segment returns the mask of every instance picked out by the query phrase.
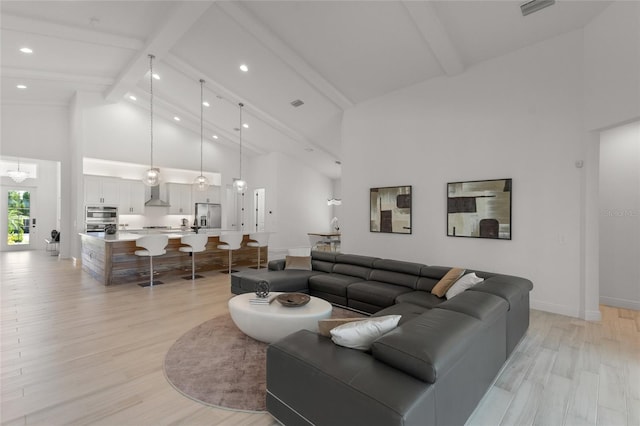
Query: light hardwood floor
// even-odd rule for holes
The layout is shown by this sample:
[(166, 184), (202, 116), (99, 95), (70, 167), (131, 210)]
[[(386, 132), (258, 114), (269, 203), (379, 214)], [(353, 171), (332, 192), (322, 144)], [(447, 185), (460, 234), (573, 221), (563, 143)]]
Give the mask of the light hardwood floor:
[[(60, 260), (42, 251), (0, 253), (2, 298), (1, 353), (1, 393), (0, 420), (6, 425), (39, 424), (53, 425), (82, 424), (123, 425), (277, 425), (268, 414), (250, 414), (206, 407), (183, 396), (170, 386), (163, 375), (162, 364), (165, 353), (177, 338), (193, 327), (225, 311), (230, 296), (228, 276), (213, 271), (194, 283), (183, 280), (165, 280), (165, 284), (151, 289), (130, 285), (103, 287), (68, 260)], [(530, 330), (467, 424), (472, 425), (640, 425), (640, 312), (602, 306), (603, 321), (595, 323), (533, 310)]]

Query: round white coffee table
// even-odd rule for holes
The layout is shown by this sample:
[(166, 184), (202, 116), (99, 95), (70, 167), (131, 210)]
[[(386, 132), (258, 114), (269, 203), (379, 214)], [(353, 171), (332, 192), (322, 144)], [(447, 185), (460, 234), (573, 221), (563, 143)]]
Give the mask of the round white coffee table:
[[(238, 328), (247, 335), (255, 339), (266, 343), (270, 343), (302, 329), (317, 331), (318, 320), (330, 318), (333, 306), (325, 300), (311, 296), (310, 300), (306, 305), (297, 307), (284, 307), (278, 301), (274, 300), (269, 304), (251, 304), (250, 299), (256, 298), (255, 293), (245, 293), (234, 297), (229, 300), (228, 305), (231, 317)], [(270, 292), (269, 297), (275, 297), (280, 292)]]

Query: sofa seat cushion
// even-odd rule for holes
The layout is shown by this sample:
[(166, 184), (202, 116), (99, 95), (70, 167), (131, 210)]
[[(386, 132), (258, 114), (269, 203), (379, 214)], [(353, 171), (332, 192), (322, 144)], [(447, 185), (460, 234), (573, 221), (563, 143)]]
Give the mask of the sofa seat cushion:
[(413, 291), (406, 287), (396, 285), (377, 281), (362, 281), (360, 282), (349, 285), (347, 289), (347, 297), (349, 301), (355, 300), (383, 308), (393, 305), (399, 295)]
[(406, 293), (399, 295), (396, 299), (396, 303), (403, 303), (407, 302), (427, 308), (432, 309), (447, 300), (444, 298), (440, 298), (429, 292), (423, 291), (414, 291)]
[(376, 312), (376, 313), (371, 316), (374, 317), (389, 315), (401, 315), (401, 318), (399, 322), (399, 325), (411, 320), (424, 313), (429, 309), (427, 308), (410, 303), (405, 302), (403, 303), (397, 303), (393, 305)]
[(436, 383), (439, 377), (445, 376), (470, 349), (471, 343), (484, 326), (483, 322), (468, 315), (453, 311), (441, 309), (432, 309), (412, 320), (403, 324), (375, 341), (372, 345), (372, 353), (375, 358), (412, 376), (429, 383)]
[(310, 290), (317, 292), (337, 295), (346, 298), (347, 296), (347, 286), (356, 282), (362, 281), (362, 279), (357, 277), (335, 273), (317, 273), (311, 278), (315, 278), (313, 280), (309, 279), (308, 285)]
[(463, 313), (488, 323), (493, 323), (499, 317), (503, 315), (508, 311), (509, 305), (503, 298), (488, 293), (465, 291), (457, 296), (438, 305), (436, 309), (445, 309)]

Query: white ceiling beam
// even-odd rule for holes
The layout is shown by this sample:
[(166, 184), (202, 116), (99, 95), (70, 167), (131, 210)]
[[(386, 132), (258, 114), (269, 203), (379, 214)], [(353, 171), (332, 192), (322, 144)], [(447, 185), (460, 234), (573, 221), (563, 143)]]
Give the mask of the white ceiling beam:
[(456, 75), (462, 73), (465, 68), (460, 56), (439, 18), (437, 12), (432, 4), (428, 1), (402, 1), (404, 6), (436, 58), (447, 75)]
[(66, 73), (17, 68), (7, 67), (2, 67), (1, 72), (3, 78), (15, 78), (23, 80), (39, 80), (55, 82), (60, 82), (79, 83), (98, 86), (107, 87), (114, 83), (114, 79), (107, 77), (100, 77), (84, 75)]
[(158, 61), (164, 57), (175, 44), (192, 26), (211, 5), (210, 1), (199, 1), (195, 2), (179, 2), (168, 14), (167, 20), (160, 26), (118, 77), (115, 84), (105, 94), (106, 101), (117, 102), (129, 91), (134, 88), (138, 81), (144, 76), (148, 69), (149, 61), (148, 54), (153, 53)]
[(233, 19), (246, 31), (275, 55), (315, 89), (319, 94), (327, 99), (341, 109), (345, 110), (354, 106), (354, 102), (349, 98), (309, 65), (302, 57), (279, 38), (274, 33), (238, 2), (230, 1), (216, 3), (217, 5)]
[(170, 66), (190, 79), (196, 79), (203, 78), (207, 83), (207, 89), (214, 92), (225, 100), (235, 105), (241, 102), (245, 104), (244, 111), (251, 115), (285, 135), (306, 147), (311, 147), (334, 158), (338, 158), (338, 156), (328, 150), (323, 146), (314, 142), (271, 115), (251, 102), (226, 88), (210, 76), (205, 75), (199, 70), (195, 68), (170, 53), (165, 58), (164, 63)]
[(90, 30), (56, 23), (11, 15), (7, 15), (3, 14), (0, 26), (3, 30), (8, 30), (39, 35), (78, 42), (135, 50), (141, 49), (144, 45), (142, 41), (136, 38), (120, 36), (106, 33), (94, 30)]

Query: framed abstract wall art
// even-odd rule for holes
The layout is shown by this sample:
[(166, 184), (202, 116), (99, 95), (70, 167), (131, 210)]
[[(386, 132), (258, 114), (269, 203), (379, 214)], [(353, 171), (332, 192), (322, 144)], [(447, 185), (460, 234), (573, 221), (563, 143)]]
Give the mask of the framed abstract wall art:
[(496, 179), (479, 181), (455, 182), (447, 184), (447, 236), (511, 240), (511, 230), (512, 220), (511, 216), (512, 184), (512, 179)]
[(394, 187), (370, 188), (370, 232), (412, 234), (412, 186), (396, 186)]

